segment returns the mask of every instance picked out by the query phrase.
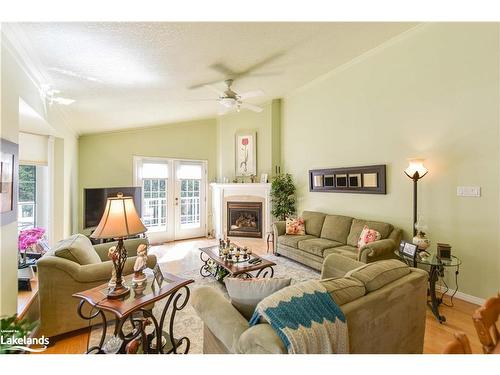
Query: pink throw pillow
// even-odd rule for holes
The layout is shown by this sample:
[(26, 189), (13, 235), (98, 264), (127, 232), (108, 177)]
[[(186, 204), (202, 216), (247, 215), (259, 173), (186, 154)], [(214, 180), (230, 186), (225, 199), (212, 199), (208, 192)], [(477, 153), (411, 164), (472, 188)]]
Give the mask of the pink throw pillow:
[(375, 241), (380, 240), (381, 236), (379, 232), (373, 229), (371, 229), (367, 226), (365, 225), (360, 235), (358, 242), (358, 249), (360, 249), (367, 244)]
[(301, 216), (297, 218), (287, 218), (286, 221), (286, 234), (289, 235), (305, 235), (305, 229), (304, 220)]

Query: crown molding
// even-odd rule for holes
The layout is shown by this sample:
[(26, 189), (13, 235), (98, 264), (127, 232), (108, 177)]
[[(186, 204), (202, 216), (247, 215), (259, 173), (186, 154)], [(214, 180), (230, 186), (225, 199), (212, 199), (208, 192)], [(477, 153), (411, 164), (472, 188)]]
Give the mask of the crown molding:
[[(42, 83), (52, 85), (52, 82), (49, 76), (47, 76), (42, 67), (43, 65), (37, 55), (33, 52), (34, 48), (30, 48), (29, 42), (18, 24), (12, 23), (2, 23), (1, 31), (2, 35), (2, 44), (7, 49), (21, 69), (37, 89), (40, 91)], [(57, 105), (51, 107), (51, 110), (62, 123), (61, 125), (67, 130), (76, 138), (81, 134), (71, 127), (68, 114), (64, 109)], [(45, 119), (47, 116), (48, 112), (46, 107)], [(46, 103), (45, 99), (41, 98), (42, 101)]]

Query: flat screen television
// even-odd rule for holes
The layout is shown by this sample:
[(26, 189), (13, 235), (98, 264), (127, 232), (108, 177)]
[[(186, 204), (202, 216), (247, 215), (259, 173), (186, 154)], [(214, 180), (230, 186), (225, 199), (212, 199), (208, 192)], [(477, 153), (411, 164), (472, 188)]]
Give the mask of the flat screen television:
[(133, 196), (135, 206), (139, 216), (141, 218), (142, 200), (142, 187), (113, 187), (111, 188), (84, 188), (84, 229), (92, 228), (97, 226), (104, 212), (106, 201), (108, 197), (116, 197), (119, 192), (123, 193), (124, 196)]

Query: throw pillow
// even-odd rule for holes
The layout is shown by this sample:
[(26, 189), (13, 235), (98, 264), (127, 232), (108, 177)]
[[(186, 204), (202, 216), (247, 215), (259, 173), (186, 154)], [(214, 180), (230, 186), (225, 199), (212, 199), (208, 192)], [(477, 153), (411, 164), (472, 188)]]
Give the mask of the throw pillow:
[(297, 218), (287, 218), (286, 221), (286, 234), (289, 235), (305, 235), (305, 229), (304, 220), (301, 216)]
[(252, 317), (254, 311), (257, 305), (261, 300), (279, 290), (290, 285), (292, 279), (286, 278), (261, 278), (245, 279), (229, 277), (225, 279), (225, 283), (228, 294), (231, 300), (231, 304), (248, 320)]
[(377, 231), (373, 229), (371, 229), (367, 226), (365, 225), (362, 230), (360, 236), (358, 240), (358, 249), (360, 249), (367, 244), (381, 239), (381, 234)]

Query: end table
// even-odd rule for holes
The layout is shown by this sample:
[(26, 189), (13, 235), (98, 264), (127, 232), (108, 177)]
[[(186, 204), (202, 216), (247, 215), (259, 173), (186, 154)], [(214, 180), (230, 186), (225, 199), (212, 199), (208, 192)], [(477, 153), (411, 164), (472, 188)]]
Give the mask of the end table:
[[(81, 318), (91, 320), (100, 315), (103, 325), (103, 330), (99, 344), (88, 349), (86, 353), (125, 353), (128, 344), (133, 341), (142, 342), (144, 353), (177, 353), (180, 346), (185, 343), (184, 355), (189, 352), (190, 342), (188, 337), (175, 338), (173, 330), (175, 314), (186, 306), (190, 295), (189, 285), (195, 281), (191, 279), (184, 279), (168, 273), (162, 274), (161, 278), (155, 277), (157, 271), (161, 272), (158, 267), (154, 273), (147, 269), (147, 280), (140, 285), (132, 286), (129, 294), (119, 299), (106, 299), (108, 287), (107, 283), (94, 288), (73, 294), (73, 297), (81, 299), (78, 308), (78, 313)], [(114, 336), (105, 343), (107, 323), (105, 312), (113, 314), (115, 318)], [(151, 306), (155, 303), (168, 297), (159, 320), (153, 315)], [(91, 305), (94, 312), (88, 315), (84, 315), (82, 308), (85, 303)], [(169, 330), (165, 332), (163, 328), (169, 309), (170, 311)], [(144, 326), (153, 323), (154, 329), (153, 334), (147, 335)], [(132, 326), (131, 332), (124, 333), (124, 325), (128, 320)], [(131, 285), (133, 274), (125, 277), (126, 284)]]
[(440, 277), (444, 276), (444, 269), (447, 267), (456, 267), (455, 273), (458, 275), (460, 266), (462, 262), (457, 256), (453, 256), (449, 259), (443, 259), (438, 257), (434, 254), (430, 254), (426, 257), (420, 257), (418, 254), (415, 259), (412, 258), (400, 253), (399, 251), (395, 251), (396, 255), (397, 255), (410, 266), (415, 267), (419, 265), (429, 266), (429, 285), (428, 294), (432, 300), (428, 304), (436, 318), (441, 324), (446, 321), (446, 317), (439, 313), (439, 306), (442, 302), (442, 297), (437, 298), (436, 291), (436, 283)]

